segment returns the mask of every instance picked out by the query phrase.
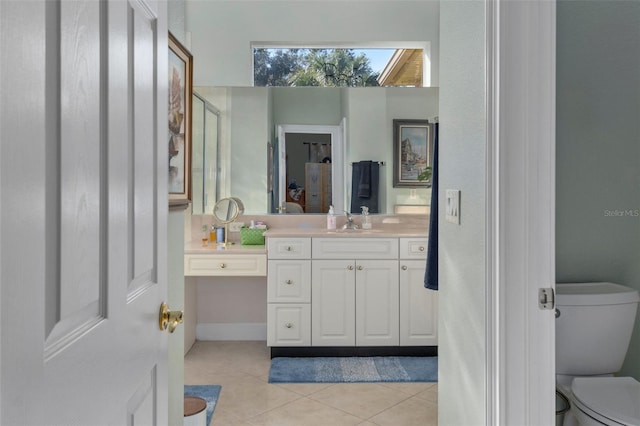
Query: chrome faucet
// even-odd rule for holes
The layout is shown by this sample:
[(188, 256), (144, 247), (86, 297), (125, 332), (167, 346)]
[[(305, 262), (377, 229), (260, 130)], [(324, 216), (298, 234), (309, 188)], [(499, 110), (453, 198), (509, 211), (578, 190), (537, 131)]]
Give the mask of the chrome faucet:
[(347, 219), (346, 223), (343, 225), (342, 229), (345, 230), (351, 229), (352, 230), (356, 230), (358, 229), (358, 225), (354, 223), (353, 218), (353, 217), (349, 212), (345, 210), (345, 212)]

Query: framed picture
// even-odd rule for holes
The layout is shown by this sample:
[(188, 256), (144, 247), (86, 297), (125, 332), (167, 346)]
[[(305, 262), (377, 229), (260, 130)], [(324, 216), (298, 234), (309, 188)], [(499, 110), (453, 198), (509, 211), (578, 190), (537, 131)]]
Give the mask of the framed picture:
[(393, 187), (407, 187), (411, 188), (422, 187), (430, 187), (431, 183), (430, 179), (420, 181), (418, 178), (420, 174), (424, 172), (427, 167), (432, 167), (433, 144), (431, 127), (427, 120), (393, 119), (393, 144), (394, 148), (393, 159)]
[(168, 178), (169, 200), (191, 200), (191, 195), (191, 156), (192, 96), (192, 78), (193, 58), (189, 51), (169, 32), (169, 68), (168, 77), (169, 81), (168, 136)]

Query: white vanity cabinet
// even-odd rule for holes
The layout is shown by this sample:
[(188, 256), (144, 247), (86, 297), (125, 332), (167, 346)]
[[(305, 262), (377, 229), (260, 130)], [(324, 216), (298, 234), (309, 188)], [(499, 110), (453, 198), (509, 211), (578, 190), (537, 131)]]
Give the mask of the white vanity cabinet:
[(272, 346), (309, 346), (311, 342), (311, 242), (310, 238), (278, 238), (267, 240), (268, 254), (267, 295), (267, 345)]
[(312, 346), (397, 346), (399, 342), (399, 311), (398, 238), (357, 238), (313, 238), (312, 246)]
[(267, 241), (268, 253), (268, 346), (367, 347), (420, 346), (437, 346), (437, 292), (426, 290), (423, 285), (426, 261), (427, 238), (391, 237), (313, 237), (303, 238), (268, 237)]
[(400, 276), (400, 346), (437, 346), (437, 323), (438, 313), (437, 292), (425, 289), (424, 284), (427, 250), (427, 238), (400, 238)]

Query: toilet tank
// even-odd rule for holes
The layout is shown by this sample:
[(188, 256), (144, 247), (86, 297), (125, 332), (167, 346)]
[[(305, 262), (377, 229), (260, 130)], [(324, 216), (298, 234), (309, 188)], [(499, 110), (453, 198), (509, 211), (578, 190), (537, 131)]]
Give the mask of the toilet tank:
[(605, 282), (595, 282), (591, 283), (564, 283), (556, 285), (556, 307), (557, 311), (556, 326), (556, 374), (573, 375), (601, 375), (617, 373), (621, 368), (627, 351), (634, 326), (637, 309), (640, 298), (638, 291), (621, 285)]

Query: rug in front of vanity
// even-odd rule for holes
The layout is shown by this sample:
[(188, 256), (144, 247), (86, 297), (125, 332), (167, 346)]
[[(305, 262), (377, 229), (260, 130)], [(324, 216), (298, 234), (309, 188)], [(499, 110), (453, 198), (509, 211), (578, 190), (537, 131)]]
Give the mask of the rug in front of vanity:
[(387, 356), (385, 357), (277, 357), (272, 359), (269, 377), (269, 383), (344, 383), (367, 382), (437, 382), (438, 362), (436, 357), (413, 357)]

